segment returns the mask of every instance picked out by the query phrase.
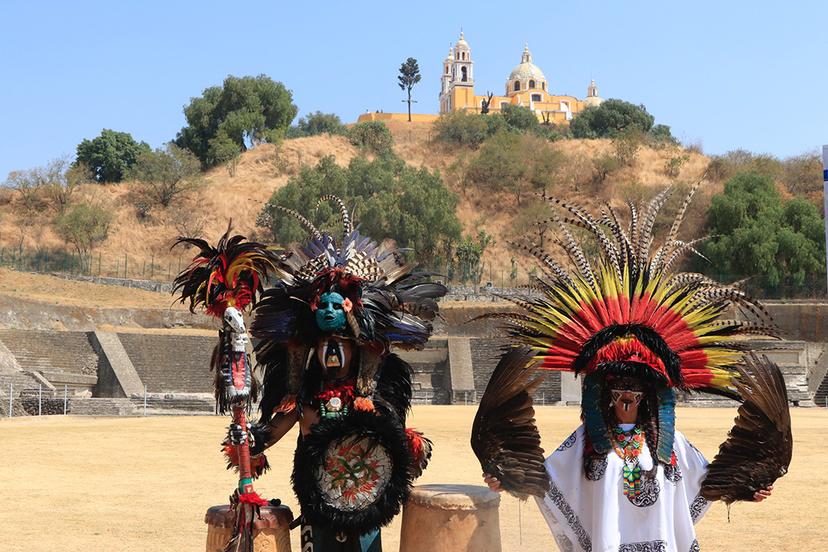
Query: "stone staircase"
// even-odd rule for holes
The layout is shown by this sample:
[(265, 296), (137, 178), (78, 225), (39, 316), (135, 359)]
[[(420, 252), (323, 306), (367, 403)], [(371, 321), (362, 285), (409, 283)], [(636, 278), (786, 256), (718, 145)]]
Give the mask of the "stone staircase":
[(813, 400), (816, 406), (823, 407), (828, 407), (828, 374), (823, 379), (816, 392)]
[(87, 376), (97, 376), (98, 358), (90, 342), (87, 332), (37, 331), (5, 329), (0, 331), (0, 340), (13, 355), (22, 371), (33, 371), (62, 372)]
[(118, 333), (120, 340), (142, 381), (147, 387), (148, 393), (212, 393), (213, 389), (214, 374), (210, 370), (210, 361), (213, 349), (217, 341), (216, 337), (198, 336)]
[(402, 359), (410, 364), (412, 369), (412, 402), (416, 404), (449, 404), (449, 378), (447, 362), (448, 358), (448, 352), (446, 340), (435, 339), (429, 342), (423, 350), (416, 351), (395, 351)]

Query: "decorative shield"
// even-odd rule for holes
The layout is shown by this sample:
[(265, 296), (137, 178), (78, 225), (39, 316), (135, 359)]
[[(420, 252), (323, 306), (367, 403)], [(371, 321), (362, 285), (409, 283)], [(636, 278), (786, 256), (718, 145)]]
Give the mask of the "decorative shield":
[(352, 411), (339, 418), (324, 419), (314, 427), (309, 435), (301, 438), (295, 454), (292, 478), (294, 490), (300, 503), (303, 515), (307, 523), (324, 525), (338, 531), (361, 534), (388, 524), (400, 510), (410, 491), (411, 485), (410, 467), (412, 462), (404, 430), (400, 424), (390, 416), (383, 416), (370, 412)]

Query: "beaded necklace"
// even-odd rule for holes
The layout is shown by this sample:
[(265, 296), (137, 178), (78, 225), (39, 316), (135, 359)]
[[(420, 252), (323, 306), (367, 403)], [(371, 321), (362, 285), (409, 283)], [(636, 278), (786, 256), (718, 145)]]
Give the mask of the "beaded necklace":
[(622, 471), (623, 492), (626, 497), (630, 499), (634, 498), (641, 494), (641, 469), (639, 465), (638, 458), (641, 452), (644, 441), (644, 435), (640, 426), (636, 425), (633, 429), (627, 432), (616, 426), (613, 431), (612, 445), (615, 452), (622, 460), (624, 464)]

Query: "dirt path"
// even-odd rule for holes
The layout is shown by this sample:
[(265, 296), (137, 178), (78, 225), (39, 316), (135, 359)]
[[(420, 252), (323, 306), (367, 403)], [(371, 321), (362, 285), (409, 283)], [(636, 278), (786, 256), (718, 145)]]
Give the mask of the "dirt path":
[[(0, 549), (7, 551), (45, 552), (60, 551), (177, 552), (204, 550), (206, 530), (202, 518), (207, 507), (223, 502), (233, 487), (233, 476), (226, 471), (217, 447), (229, 419), (218, 417), (108, 418), (46, 417), (0, 420), (0, 439), (4, 450), (0, 475), (3, 503), (0, 514)], [(773, 497), (762, 505), (735, 505), (728, 524), (726, 507), (716, 503), (697, 528), (703, 551), (756, 551), (797, 552), (823, 549), (828, 531), (828, 514), (824, 505), (828, 487), (828, 475), (823, 467), (828, 431), (828, 411), (821, 409), (798, 409), (794, 411), (795, 439), (794, 461), (788, 476), (779, 482)], [(415, 408), (410, 424), (426, 432), (435, 442), (434, 460), (419, 483), (447, 482), (480, 484), (480, 469), (467, 443), (474, 407), (422, 406)], [(503, 551), (554, 550), (552, 539), (533, 502), (522, 503), (504, 495), (500, 512)], [(728, 409), (680, 409), (678, 427), (711, 459), (729, 428), (735, 412)], [(267, 497), (279, 497), (298, 512), (289, 481), (295, 434), (290, 435), (270, 451), (271, 470), (257, 487)], [(578, 410), (571, 408), (540, 407), (538, 416), (546, 450), (553, 450), (578, 424)], [(382, 533), (386, 551), (397, 550), (400, 517)]]

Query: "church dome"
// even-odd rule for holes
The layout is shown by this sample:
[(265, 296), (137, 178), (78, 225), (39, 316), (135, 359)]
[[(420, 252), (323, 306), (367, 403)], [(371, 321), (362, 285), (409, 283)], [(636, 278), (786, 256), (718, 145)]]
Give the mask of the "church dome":
[(526, 45), (521, 59), (521, 63), (516, 66), (509, 75), (509, 81), (518, 80), (533, 79), (539, 81), (547, 81), (541, 69), (532, 63), (532, 56), (527, 46)]
[(464, 37), (464, 35), (462, 31), (461, 30), (460, 36), (455, 46), (455, 48), (459, 50), (464, 50), (462, 49), (468, 50), (469, 46)]

